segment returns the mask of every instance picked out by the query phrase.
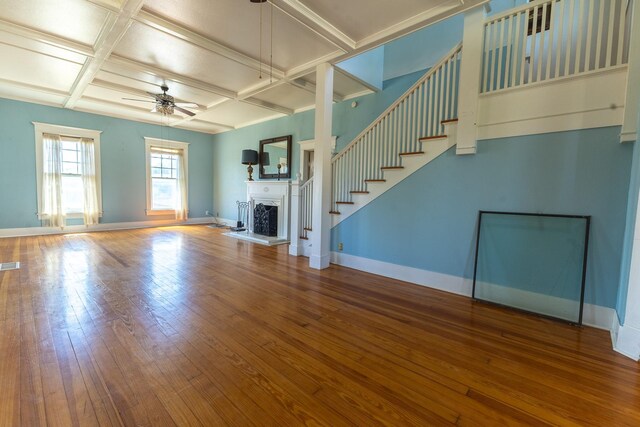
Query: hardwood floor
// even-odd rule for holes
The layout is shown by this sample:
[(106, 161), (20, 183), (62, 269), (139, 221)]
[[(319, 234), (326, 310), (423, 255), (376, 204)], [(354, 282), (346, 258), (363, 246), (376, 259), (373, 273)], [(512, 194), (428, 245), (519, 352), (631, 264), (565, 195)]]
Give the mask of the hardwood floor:
[(611, 350), (608, 332), (572, 326), (474, 302), (469, 299), (336, 266), (320, 272), (307, 268), (307, 259), (287, 256), (287, 247), (268, 248), (222, 236), (220, 231), (202, 226), (194, 226), (70, 235), (0, 239), (0, 262), (20, 261), (23, 269), (0, 273), (0, 426), (186, 425), (283, 426), (295, 425), (362, 426), (385, 425), (594, 425), (605, 426), (640, 425), (640, 370), (637, 364)]

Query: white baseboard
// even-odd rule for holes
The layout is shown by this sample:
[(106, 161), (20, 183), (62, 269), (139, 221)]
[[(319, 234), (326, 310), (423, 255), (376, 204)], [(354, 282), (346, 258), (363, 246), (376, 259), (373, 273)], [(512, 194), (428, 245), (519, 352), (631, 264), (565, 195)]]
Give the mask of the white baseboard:
[(309, 258), (309, 264), (310, 268), (317, 269), (319, 270), (322, 269), (329, 267), (331, 260), (331, 255), (329, 254), (327, 255), (310, 255)]
[(207, 217), (202, 218), (190, 218), (185, 221), (179, 221), (174, 219), (166, 220), (140, 221), (134, 222), (102, 223), (90, 226), (80, 225), (67, 226), (62, 229), (55, 227), (32, 227), (22, 228), (0, 229), (0, 238), (34, 236), (60, 234), (68, 234), (90, 232), (120, 230), (127, 229), (148, 228), (165, 226), (180, 225), (208, 224), (213, 222), (213, 218)]
[(611, 337), (614, 350), (636, 361), (640, 361), (640, 329), (634, 327), (630, 325), (620, 325), (617, 317), (617, 315), (612, 323)]
[[(465, 296), (471, 297), (473, 284), (471, 279), (390, 263), (356, 256), (338, 252), (331, 252), (331, 263), (379, 275), (452, 293)], [(611, 330), (612, 318), (618, 318), (614, 309), (585, 303), (583, 311), (583, 324), (605, 330)]]
[(220, 224), (223, 224), (230, 227), (234, 227), (237, 225), (237, 221), (235, 220), (222, 218), (216, 217), (214, 221)]

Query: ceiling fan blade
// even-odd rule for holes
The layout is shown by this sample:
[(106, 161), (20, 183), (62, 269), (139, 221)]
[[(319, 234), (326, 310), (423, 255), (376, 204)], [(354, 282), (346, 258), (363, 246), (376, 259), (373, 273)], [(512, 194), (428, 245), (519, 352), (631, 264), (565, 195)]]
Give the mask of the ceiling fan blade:
[(155, 94), (147, 91), (146, 93), (148, 94), (155, 99), (156, 97), (157, 99), (158, 94)]
[(180, 107), (176, 106), (174, 106), (174, 109), (188, 115), (189, 116), (195, 116), (196, 114), (190, 111)]
[(175, 105), (184, 108), (190, 108), (199, 109), (200, 107), (200, 105), (195, 103), (185, 102), (176, 102)]
[(156, 101), (149, 100), (145, 100), (129, 98), (121, 98), (124, 100), (136, 101), (141, 102), (150, 102), (155, 103)]

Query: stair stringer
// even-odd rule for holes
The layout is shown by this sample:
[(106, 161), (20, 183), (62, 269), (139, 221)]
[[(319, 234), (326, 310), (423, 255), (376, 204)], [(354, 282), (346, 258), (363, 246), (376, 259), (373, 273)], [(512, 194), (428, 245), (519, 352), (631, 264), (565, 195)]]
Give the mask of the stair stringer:
[(371, 182), (367, 183), (367, 188), (368, 194), (352, 194), (353, 205), (340, 205), (340, 215), (332, 215), (332, 228), (336, 226), (411, 175), (444, 153), (457, 144), (457, 122), (444, 123), (446, 137), (445, 138), (422, 141), (422, 147), (423, 154), (417, 154), (409, 156), (402, 156), (402, 163), (403, 169), (396, 169), (384, 170), (383, 174), (386, 182)]

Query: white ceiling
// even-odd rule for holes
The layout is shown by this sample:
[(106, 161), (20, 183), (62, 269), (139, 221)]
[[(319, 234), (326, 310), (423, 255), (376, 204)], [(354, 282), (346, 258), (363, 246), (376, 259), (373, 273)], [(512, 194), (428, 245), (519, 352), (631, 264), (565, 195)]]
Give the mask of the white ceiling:
[[(221, 132), (312, 108), (314, 104), (315, 66), (324, 62), (336, 63), (486, 1), (481, 0), (272, 0), (268, 3), (256, 4), (242, 0), (0, 0), (0, 96), (158, 124), (162, 117), (149, 111), (154, 104), (125, 100), (121, 98), (147, 99), (147, 92), (159, 93), (161, 84), (166, 83), (177, 101), (197, 103), (196, 116), (190, 117), (177, 113), (168, 120), (171, 126), (211, 133)], [(376, 88), (338, 68), (335, 79), (334, 100), (339, 101), (370, 92)], [(260, 46), (260, 12), (262, 11), (262, 50)], [(273, 68), (269, 67), (272, 47)]]

